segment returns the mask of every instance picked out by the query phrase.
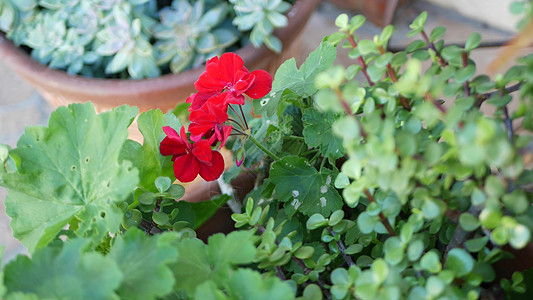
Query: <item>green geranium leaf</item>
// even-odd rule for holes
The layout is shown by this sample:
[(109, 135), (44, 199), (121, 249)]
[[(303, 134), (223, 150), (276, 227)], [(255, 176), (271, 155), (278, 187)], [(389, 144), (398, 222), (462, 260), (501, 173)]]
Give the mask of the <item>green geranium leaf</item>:
[(320, 46), (309, 55), (306, 60), (298, 70), (294, 58), (285, 61), (277, 70), (272, 84), (272, 89), (270, 93), (262, 99), (253, 102), (254, 111), (257, 115), (266, 112), (268, 116), (272, 116), (275, 112), (284, 90), (289, 89), (297, 94), (301, 97), (308, 97), (314, 94), (317, 90), (314, 84), (316, 76), (321, 72), (331, 67), (336, 57), (336, 48), (324, 41)]
[(342, 145), (342, 139), (332, 133), (332, 125), (335, 121), (335, 114), (330, 112), (326, 113), (321, 113), (312, 108), (310, 108), (305, 110), (302, 117), (304, 124), (303, 134), (307, 145), (311, 147), (320, 147), (320, 150), (323, 155), (333, 161), (343, 156), (344, 156), (344, 149)]
[(128, 127), (137, 113), (137, 109), (125, 106), (97, 115), (91, 102), (61, 107), (51, 114), (48, 128), (41, 126), (28, 127), (18, 143), (18, 147), (10, 153), (20, 158), (20, 165), (17, 172), (4, 174), (2, 178), (8, 190), (6, 201), (6, 212), (12, 219), (11, 226), (15, 235), (31, 252), (48, 244), (65, 225), (75, 217), (78, 221), (79, 227), (74, 232), (81, 236), (91, 236), (96, 243), (108, 232), (118, 232), (124, 213), (114, 204), (123, 200), (136, 187), (138, 180), (138, 174), (129, 161), (119, 162), (119, 153), (128, 135)]
[(459, 248), (455, 248), (450, 250), (447, 257), (445, 264), (445, 268), (452, 271), (459, 277), (463, 276), (469, 273), (473, 269), (474, 265), (474, 260), (468, 252), (463, 249)]
[(251, 263), (255, 257), (256, 252), (256, 248), (253, 243), (252, 233), (248, 231), (236, 231), (225, 236), (222, 234), (216, 234), (209, 237), (208, 241), (207, 252), (214, 265), (222, 266), (223, 265), (230, 264), (234, 265)]
[(229, 294), (231, 299), (255, 299), (259, 300), (278, 299), (295, 299), (294, 291), (289, 283), (280, 280), (278, 277), (274, 276), (263, 278), (259, 272), (248, 269), (239, 269), (233, 273), (225, 285)]
[(251, 263), (254, 259), (256, 254), (252, 233), (248, 231), (236, 231), (225, 236), (222, 234), (216, 234), (210, 237), (208, 241), (208, 245), (197, 239), (186, 239), (180, 242), (177, 248), (179, 254), (177, 262), (171, 266), (176, 281), (175, 288), (186, 290), (189, 294), (193, 294), (198, 285), (208, 280), (214, 280), (218, 283), (226, 282), (229, 275), (230, 267), (234, 265)]
[(270, 176), (272, 182), (276, 185), (275, 190), (279, 198), (283, 202), (287, 202), (285, 206), (288, 213), (293, 213), (297, 210), (309, 216), (318, 213), (328, 217), (332, 212), (341, 208), (343, 203), (341, 198), (337, 191), (333, 185), (335, 175), (332, 170), (324, 169), (320, 173), (314, 168), (308, 165), (306, 159), (296, 156), (287, 156), (271, 165)]
[(122, 236), (117, 237), (110, 252), (109, 251), (108, 257), (113, 259), (118, 265), (124, 276), (122, 283), (117, 292), (120, 297), (127, 299), (151, 299), (164, 296), (171, 292), (174, 281), (174, 277), (171, 271), (167, 265), (177, 259), (177, 251), (171, 242), (177, 238), (172, 234), (166, 233), (163, 235), (149, 237), (137, 228), (131, 228)]
[(87, 254), (83, 251), (88, 241), (81, 239), (75, 239), (65, 244), (62, 249), (51, 247), (42, 248), (34, 252), (32, 259), (25, 256), (20, 256), (5, 267), (5, 282), (7, 289), (11, 292), (33, 293), (40, 299), (108, 299), (118, 297), (113, 291), (118, 288), (122, 280), (123, 275), (116, 263), (112, 259), (93, 252)]
[(178, 133), (181, 127), (181, 123), (173, 113), (163, 114), (159, 109), (141, 113), (137, 119), (138, 127), (143, 136), (143, 142), (142, 147), (139, 143), (129, 140), (121, 153), (121, 158), (129, 160), (133, 162), (134, 166), (138, 168), (141, 181), (139, 185), (145, 189), (152, 192), (159, 192), (154, 181), (159, 177), (168, 177), (172, 180), (176, 179), (174, 178), (171, 156), (161, 156), (159, 149), (159, 145), (165, 135), (162, 129), (165, 126), (172, 126)]
[(213, 275), (213, 271), (206, 250), (207, 245), (204, 244), (201, 240), (195, 239), (186, 239), (180, 242), (177, 248), (179, 254), (177, 262), (171, 265), (171, 268), (174, 273), (175, 281), (175, 287), (179, 289), (185, 289), (190, 295), (195, 291), (196, 286), (210, 279)]

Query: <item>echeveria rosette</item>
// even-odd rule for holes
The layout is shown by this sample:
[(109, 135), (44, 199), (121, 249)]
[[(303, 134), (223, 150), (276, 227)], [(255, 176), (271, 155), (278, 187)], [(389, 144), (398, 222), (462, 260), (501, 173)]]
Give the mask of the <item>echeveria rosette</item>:
[(263, 70), (257, 70), (250, 72), (244, 66), (242, 58), (235, 54), (236, 53), (225, 53), (219, 57), (214, 57), (206, 62), (206, 71), (200, 75), (199, 79), (195, 83), (195, 87), (198, 92), (187, 99), (187, 103), (191, 103), (190, 111), (198, 109), (211, 97), (220, 94), (224, 94), (223, 103), (226, 105), (232, 104), (243, 105), (245, 102), (244, 94), (254, 99), (258, 99), (266, 95), (271, 90), (272, 84), (272, 78), (270, 74)]
[(189, 0), (173, 0), (171, 6), (162, 9), (159, 14), (161, 22), (153, 28), (154, 35), (158, 40), (155, 46), (159, 52), (157, 59), (158, 65), (164, 65), (168, 63), (170, 70), (174, 73), (178, 73), (186, 69), (199, 66), (205, 62), (207, 58), (218, 55), (225, 49), (235, 43), (238, 39), (237, 31), (231, 26), (228, 29), (224, 21), (228, 15), (229, 7), (228, 3), (220, 0), (214, 1), (213, 6), (207, 5), (204, 0), (196, 1), (192, 5)]
[(196, 142), (190, 143), (187, 138), (185, 127), (182, 127), (179, 135), (172, 127), (166, 126), (162, 129), (167, 136), (163, 140), (160, 145), (160, 151), (163, 156), (172, 156), (174, 172), (177, 179), (182, 182), (192, 182), (199, 174), (205, 181), (213, 181), (220, 177), (224, 169), (224, 161), (222, 155), (217, 151), (212, 150), (209, 141), (205, 140), (201, 140)]

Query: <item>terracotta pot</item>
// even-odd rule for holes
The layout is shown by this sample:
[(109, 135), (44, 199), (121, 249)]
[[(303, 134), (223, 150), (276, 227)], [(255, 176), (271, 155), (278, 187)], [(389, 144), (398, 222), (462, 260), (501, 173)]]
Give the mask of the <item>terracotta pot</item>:
[(391, 23), (396, 9), (400, 5), (402, 5), (408, 2), (408, 0), (328, 0), (332, 3), (340, 8), (348, 10), (359, 12), (365, 16), (369, 21), (379, 26), (383, 27)]
[[(16, 46), (0, 34), (0, 56), (6, 64), (22, 77), (34, 85), (44, 98), (54, 106), (66, 105), (73, 102), (81, 102), (92, 101), (100, 111), (126, 104), (138, 107), (141, 112), (156, 108), (166, 111), (174, 107), (178, 103), (185, 100), (191, 93), (195, 92), (193, 84), (204, 70), (202, 67), (186, 71), (179, 74), (169, 74), (154, 78), (138, 80), (103, 79), (92, 78), (70, 75), (63, 71), (52, 69), (35, 61), (24, 51)], [(283, 42), (283, 53), (277, 54), (264, 47), (255, 50), (252, 45), (248, 45), (235, 52), (242, 57), (248, 69), (265, 69), (272, 74), (283, 61), (298, 54), (298, 44), (299, 36), (307, 21), (321, 0), (298, 0), (288, 13), (289, 23), (287, 27), (275, 31), (275, 35)]]

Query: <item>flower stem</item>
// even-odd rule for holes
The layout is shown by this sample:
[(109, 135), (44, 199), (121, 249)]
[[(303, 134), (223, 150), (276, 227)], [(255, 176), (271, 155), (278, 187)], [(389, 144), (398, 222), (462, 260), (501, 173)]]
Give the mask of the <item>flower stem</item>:
[(270, 157), (275, 161), (279, 161), (281, 158), (269, 150), (265, 147), (257, 140), (250, 134), (248, 136), (249, 140), (253, 143), (266, 154)]
[(244, 123), (246, 127), (246, 129), (249, 129), (249, 127), (247, 123), (247, 121), (242, 108), (242, 105), (239, 105), (240, 110), (242, 117), (242, 118), (244, 121)]
[[(240, 125), (241, 128), (245, 128), (245, 127), (241, 125), (246, 123), (245, 122), (244, 120), (243, 122), (243, 120), (239, 114), (232, 105), (228, 105), (229, 108), (233, 111), (240, 121), (241, 122), (243, 123), (241, 124)], [(246, 127), (247, 128), (248, 128), (247, 124)]]

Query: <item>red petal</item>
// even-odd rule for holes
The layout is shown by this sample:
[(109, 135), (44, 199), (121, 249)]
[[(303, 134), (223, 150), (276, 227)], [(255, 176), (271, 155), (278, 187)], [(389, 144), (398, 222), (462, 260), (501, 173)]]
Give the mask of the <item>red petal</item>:
[(194, 85), (198, 92), (207, 93), (220, 92), (224, 89), (227, 84), (227, 82), (221, 79), (215, 71), (211, 71), (209, 72), (207, 71), (201, 74), (199, 78), (194, 84)]
[(225, 104), (227, 105), (231, 104), (244, 105), (245, 103), (245, 99), (243, 95), (237, 95), (236, 93), (232, 92), (227, 92), (226, 95), (225, 100)]
[(222, 131), (222, 136), (221, 143), (219, 147), (219, 149), (225, 145), (227, 139), (231, 133), (232, 129), (232, 126), (230, 125), (225, 125), (221, 127)]
[(212, 157), (212, 150), (210, 144), (207, 140), (202, 140), (193, 144), (193, 147), (191, 153), (200, 161), (204, 163), (208, 163), (211, 161)]
[(237, 78), (235, 76), (237, 72), (242, 71), (243, 67), (243, 60), (239, 56), (234, 53), (229, 52), (221, 55), (218, 64), (218, 69), (219, 75), (221, 79), (227, 82), (235, 83)]
[(177, 158), (174, 163), (173, 167), (175, 176), (179, 181), (184, 182), (188, 182), (192, 181), (196, 178), (199, 173), (200, 169), (200, 164), (196, 158), (192, 154), (188, 154)]
[(191, 106), (189, 107), (189, 111), (191, 111), (199, 109), (203, 106), (208, 99), (212, 97), (217, 95), (219, 93), (216, 91), (212, 92), (199, 92), (192, 95), (187, 98), (186, 101), (187, 103), (191, 103)]
[(164, 132), (170, 139), (181, 140), (180, 136), (179, 135), (174, 129), (169, 126), (165, 126), (162, 128)]
[(254, 99), (258, 99), (264, 96), (270, 92), (272, 87), (272, 79), (271, 75), (267, 72), (263, 70), (256, 70), (251, 73), (255, 77), (252, 84), (245, 93), (245, 94)]
[(200, 164), (200, 168), (199, 173), (202, 178), (207, 181), (212, 181), (218, 179), (224, 170), (224, 160), (222, 156), (219, 152), (215, 151), (212, 151), (212, 157), (211, 164), (209, 165), (201, 163)]
[(210, 98), (206, 103), (204, 107), (204, 110), (209, 113), (209, 115), (215, 118), (216, 122), (220, 124), (225, 122), (228, 118), (227, 110), (228, 108), (226, 104), (225, 106), (225, 96), (227, 95), (218, 95), (220, 96)]
[(165, 156), (174, 155), (180, 156), (186, 154), (187, 152), (187, 148), (181, 141), (177, 141), (168, 137), (165, 137), (161, 143), (160, 146), (160, 151), (161, 155)]
[(181, 138), (174, 129), (168, 126), (164, 126), (163, 130), (167, 136), (163, 140), (160, 144), (160, 152), (163, 156), (174, 155), (181, 156), (187, 153), (187, 143), (184, 143)]
[(233, 87), (234, 91), (239, 95), (247, 91), (253, 82), (254, 78), (253, 74), (252, 73), (248, 73), (240, 72), (236, 77), (238, 78), (237, 79)]

